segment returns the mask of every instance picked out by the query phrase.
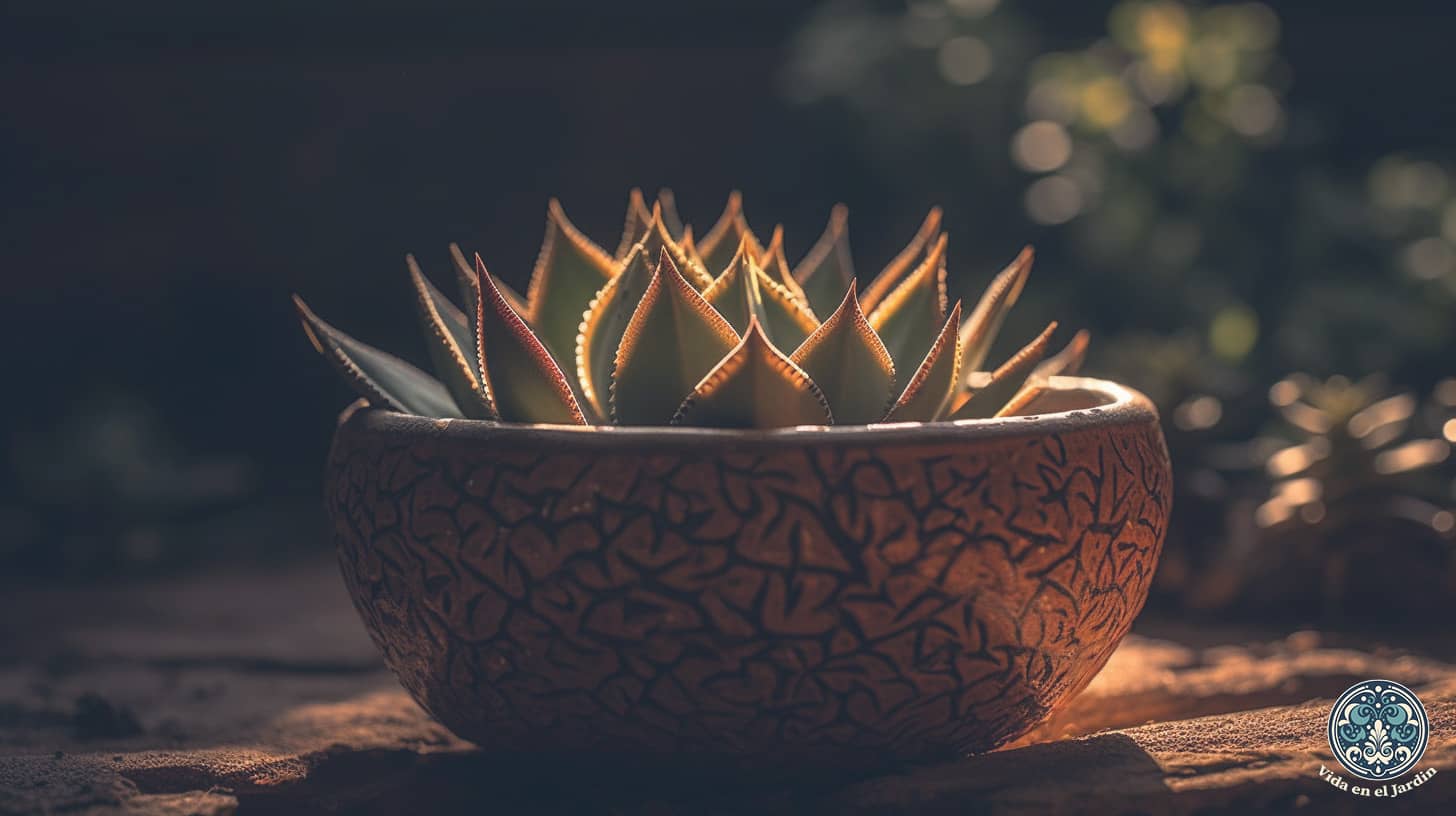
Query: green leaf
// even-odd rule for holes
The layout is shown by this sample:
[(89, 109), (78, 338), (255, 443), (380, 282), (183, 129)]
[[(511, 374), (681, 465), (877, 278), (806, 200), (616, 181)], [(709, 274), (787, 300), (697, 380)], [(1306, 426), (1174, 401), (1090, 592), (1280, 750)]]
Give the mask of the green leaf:
[(686, 229), (677, 209), (674, 192), (668, 188), (661, 188), (657, 195), (657, 204), (661, 210), (663, 221), (672, 237), (680, 241), (683, 239)]
[(712, 277), (708, 272), (702, 261), (694, 252), (690, 252), (679, 242), (671, 236), (662, 217), (660, 204), (654, 206), (647, 232), (644, 237), (645, 247), (645, 259), (658, 259), (661, 250), (667, 250), (680, 271), (699, 292), (704, 291), (712, 282)]
[[(475, 323), (476, 313), (474, 305), (479, 299), (479, 283), (472, 263), (468, 261), (458, 244), (451, 242), (449, 248), (455, 268), (457, 284), (471, 336), (474, 337), (477, 328)], [(526, 299), (503, 281), (496, 280), (496, 284), (507, 301), (518, 314), (528, 314)]]
[[(695, 243), (693, 227), (689, 225), (683, 228), (682, 239), (678, 242), (683, 251), (684, 255), (693, 260), (698, 268), (707, 273), (707, 265), (698, 251)], [(701, 293), (707, 286), (698, 286), (697, 282), (689, 279)], [(711, 284), (712, 276), (708, 274), (709, 284)]]
[(798, 281), (794, 278), (783, 248), (783, 229), (781, 225), (775, 227), (768, 246), (759, 260), (761, 268), (767, 278), (780, 286), (791, 296), (814, 321), (817, 327), (818, 319)]
[(755, 313), (765, 332), (774, 343), (789, 349), (796, 349), (818, 328), (819, 322), (807, 306), (781, 285), (767, 276), (757, 264), (751, 261), (749, 265), (755, 284), (756, 295), (752, 303)]
[(611, 257), (573, 226), (555, 198), (548, 205), (547, 229), (528, 290), (526, 320), (549, 350), (559, 359), (571, 359), (582, 316), (591, 299), (604, 283), (615, 275), (617, 268)]
[(458, 418), (462, 416), (444, 385), (426, 373), (400, 359), (351, 337), (327, 323), (313, 313), (299, 296), (293, 295), (293, 301), (301, 319), (304, 330), (317, 351), (327, 359), (357, 393), (364, 397), (375, 407), (429, 417)]
[(630, 192), (623, 232), (613, 258), (620, 261), (626, 257), (631, 248), (644, 238), (651, 226), (652, 212), (646, 207), (641, 190), (634, 187)]
[(903, 369), (919, 363), (936, 338), (937, 330), (945, 318), (947, 301), (945, 260), (946, 236), (942, 234), (936, 241), (919, 266), (869, 314), (868, 320), (882, 339), (897, 365)]
[(753, 285), (754, 280), (748, 269), (750, 250), (745, 242), (740, 242), (737, 251), (721, 274), (702, 292), (704, 300), (720, 313), (738, 334), (745, 332), (752, 316), (751, 303), (755, 296), (747, 290)]
[(962, 306), (957, 302), (921, 363), (886, 418), (889, 421), (932, 421), (940, 417), (951, 397), (960, 371), (961, 350), (957, 334)]
[(667, 252), (662, 252), (648, 288), (634, 311), (617, 351), (610, 398), (612, 416), (619, 424), (656, 425), (669, 423), (685, 395), (690, 393), (707, 372), (738, 343), (738, 335), (728, 323), (683, 276)]
[(868, 287), (864, 289), (861, 298), (862, 308), (872, 314), (882, 300), (898, 287), (917, 265), (917, 260), (932, 246), (940, 232), (942, 213), (939, 207), (934, 207), (929, 212), (909, 244), (885, 267)]
[(1070, 342), (1060, 351), (1041, 362), (1033, 372), (1033, 377), (1049, 378), (1055, 376), (1075, 376), (1080, 370), (1090, 343), (1090, 333), (1084, 329), (1078, 331)]
[(587, 423), (565, 375), (545, 346), (508, 302), (477, 254), (475, 261), (481, 294), (477, 302), (477, 351), (481, 366), (480, 373), (485, 389), (493, 395), (501, 418), (509, 422), (548, 423), (582, 425)]
[(842, 299), (844, 292), (854, 279), (854, 271), (847, 233), (847, 206), (838, 203), (832, 210), (826, 229), (813, 247), (793, 270), (792, 276), (798, 283), (812, 309), (819, 314), (830, 312)]
[(1050, 386), (1049, 379), (1054, 376), (1070, 376), (1078, 371), (1084, 359), (1091, 335), (1085, 330), (1080, 330), (1062, 350), (1039, 363), (1016, 394), (998, 411), (997, 416), (1009, 416), (1021, 414)]
[(1026, 246), (1011, 263), (996, 276), (982, 295), (976, 306), (960, 329), (960, 340), (965, 357), (963, 365), (967, 373), (980, 370), (1008, 312), (1016, 302), (1026, 283), (1034, 258), (1033, 248)]
[(418, 311), (435, 371), (442, 379), (455, 403), (469, 419), (499, 419), (492, 396), (482, 388), (479, 378), (475, 339), (465, 315), (423, 275), (413, 255), (407, 255), (406, 262), (415, 292)]
[(760, 257), (763, 248), (749, 228), (742, 209), (742, 195), (737, 191), (733, 191), (722, 214), (712, 228), (697, 241), (696, 247), (710, 275), (719, 275), (733, 258), (740, 243), (747, 237), (754, 257)]
[(1031, 342), (995, 371), (985, 385), (966, 396), (960, 404), (956, 406), (950, 418), (955, 420), (975, 418), (984, 418), (1004, 415), (1002, 411), (1021, 388), (1044, 357), (1057, 323), (1052, 322)]
[(672, 419), (672, 424), (735, 428), (771, 428), (801, 425), (825, 425), (833, 423), (831, 411), (823, 395), (810, 377), (774, 346), (754, 318), (740, 343), (704, 377), (683, 402)]
[(584, 397), (601, 417), (609, 416), (610, 385), (618, 347), (636, 308), (652, 279), (655, 267), (649, 264), (645, 239), (631, 249), (624, 263), (623, 271), (602, 287), (588, 308), (583, 319), (576, 349), (577, 375)]
[(740, 243), (739, 249), (723, 273), (703, 293), (705, 300), (721, 313), (737, 331), (744, 332), (755, 315), (772, 340), (788, 348), (797, 348), (818, 326), (818, 320), (786, 290), (767, 277), (754, 261), (749, 239), (745, 237)]
[(884, 417), (894, 395), (896, 372), (892, 359), (878, 336), (870, 326), (859, 305), (855, 281), (851, 279), (841, 304), (793, 353), (790, 358), (818, 385), (832, 409), (837, 424), (860, 425), (878, 421)]

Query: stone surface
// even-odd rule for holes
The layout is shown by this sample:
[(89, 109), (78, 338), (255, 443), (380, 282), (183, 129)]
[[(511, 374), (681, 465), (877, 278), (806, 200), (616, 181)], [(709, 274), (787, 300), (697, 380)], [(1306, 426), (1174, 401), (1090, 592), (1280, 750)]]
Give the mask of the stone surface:
[(1380, 675), (1410, 684), (1424, 699), (1434, 728), (1430, 747), (1419, 767), (1439, 770), (1419, 788), (1379, 804), (1380, 812), (1439, 812), (1456, 804), (1456, 670), (1439, 644), (1414, 654), (1369, 641), (1299, 631), (1285, 636), (1144, 622), (1082, 695), (1034, 733), (1008, 749), (951, 763), (892, 771), (873, 778), (729, 779), (683, 778), (646, 769), (566, 767), (480, 753), (427, 718), (381, 667), (330, 564), (276, 573), (169, 582), (128, 590), (7, 593), (0, 603), (0, 642), (7, 644), (0, 668), (0, 813), (207, 814), (262, 812), (723, 813), (1145, 813), (1244, 812), (1254, 809), (1324, 813), (1355, 812), (1372, 804), (1321, 781), (1318, 768), (1333, 765), (1322, 735), (1331, 699), (1354, 681)]

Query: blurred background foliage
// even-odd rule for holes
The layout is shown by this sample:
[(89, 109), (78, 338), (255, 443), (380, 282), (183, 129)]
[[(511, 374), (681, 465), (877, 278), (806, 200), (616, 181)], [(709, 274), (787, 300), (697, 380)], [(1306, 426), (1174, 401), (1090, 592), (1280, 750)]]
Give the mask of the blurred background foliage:
[(401, 260), (411, 250), (440, 275), (450, 240), (480, 252), (509, 283), (523, 284), (537, 247), (547, 197), (561, 195), (573, 219), (600, 242), (613, 240), (628, 187), (673, 186), (686, 216), (706, 224), (738, 186), (756, 230), (784, 223), (791, 257), (806, 251), (835, 200), (848, 202), (855, 257), (872, 270), (898, 250), (931, 204), (945, 205), (954, 294), (970, 296), (1026, 242), (1039, 252), (1034, 280), (1002, 336), (1025, 337), (1053, 317), (1094, 332), (1089, 371), (1141, 387), (1160, 405), (1177, 471), (1174, 523), (1154, 602), (1191, 613), (1347, 617), (1375, 592), (1420, 577), (1409, 604), (1456, 607), (1452, 506), (1456, 503), (1456, 363), (1456, 111), (1442, 66), (1456, 25), (1438, 2), (1205, 3), (1186, 0), (718, 0), (593, 4), (543, 0), (506, 11), (427, 0), (399, 10), (386, 4), (202, 6), (171, 0), (131, 5), (21, 0), (4, 10), (0, 172), (9, 182), (0, 236), (11, 255), (0, 280), (0, 329), (25, 397), (8, 399), (0, 511), (0, 577), (79, 580), (148, 573), (235, 558), (266, 562), (324, 549), (317, 482), (333, 415), (346, 400), (293, 325), (286, 293), (299, 290), (364, 340), (424, 354), (396, 304), (408, 296)]
[(1120, 0), (1076, 47), (1048, 47), (1037, 16), (1012, 0), (914, 0), (898, 7), (832, 0), (806, 25), (783, 79), (789, 99), (851, 120), (870, 164), (906, 188), (939, 190), (953, 212), (974, 213), (978, 234), (1029, 234), (1036, 245), (1041, 285), (1026, 290), (1049, 313), (1074, 314), (1095, 332), (1090, 369), (1146, 390), (1163, 412), (1178, 473), (1174, 528), (1159, 583), (1160, 602), (1201, 610), (1336, 616), (1391, 592), (1414, 606), (1456, 607), (1450, 444), (1456, 437), (1449, 421), (1417, 427), (1420, 394), (1449, 413), (1456, 325), (1456, 212), (1450, 171), (1436, 160), (1393, 152), (1363, 167), (1319, 160), (1331, 121), (1294, 102), (1295, 73), (1280, 49), (1286, 33), (1275, 8), (1261, 3), (1206, 4), (1189, 0)]

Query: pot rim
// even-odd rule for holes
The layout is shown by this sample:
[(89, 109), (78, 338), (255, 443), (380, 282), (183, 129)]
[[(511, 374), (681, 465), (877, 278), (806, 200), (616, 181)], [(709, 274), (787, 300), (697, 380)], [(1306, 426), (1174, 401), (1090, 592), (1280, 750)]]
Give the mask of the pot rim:
[(514, 423), (485, 420), (433, 418), (376, 408), (360, 398), (342, 411), (337, 425), (375, 434), (428, 438), (465, 442), (521, 443), (607, 450), (700, 445), (771, 446), (810, 444), (889, 444), (958, 442), (1105, 429), (1122, 426), (1156, 424), (1159, 414), (1149, 399), (1138, 391), (1114, 382), (1091, 377), (1050, 377), (1051, 392), (1085, 392), (1096, 401), (1092, 405), (1065, 410), (998, 418), (927, 422), (909, 422), (848, 426), (798, 426), (770, 429), (693, 428), (674, 426), (635, 426)]

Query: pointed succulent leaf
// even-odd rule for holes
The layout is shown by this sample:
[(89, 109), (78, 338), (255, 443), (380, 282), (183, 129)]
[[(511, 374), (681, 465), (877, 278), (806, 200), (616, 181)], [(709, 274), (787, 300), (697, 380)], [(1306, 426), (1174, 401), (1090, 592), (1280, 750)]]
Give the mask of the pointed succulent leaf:
[(951, 414), (950, 419), (984, 418), (1003, 415), (1003, 409), (1018, 392), (1044, 357), (1047, 351), (1051, 336), (1058, 325), (1052, 321), (1040, 335), (992, 373), (985, 385), (967, 395)]
[(1090, 344), (1090, 333), (1084, 329), (1078, 331), (1067, 345), (1060, 351), (1041, 362), (1033, 372), (1033, 377), (1074, 376), (1079, 372), (1085, 359), (1087, 350)]
[(301, 298), (294, 294), (293, 299), (305, 332), (317, 351), (327, 359), (357, 393), (364, 397), (375, 407), (430, 417), (457, 418), (462, 416), (445, 386), (421, 370), (396, 357), (355, 339), (324, 321), (311, 311)]
[(812, 309), (819, 314), (829, 313), (842, 298), (843, 293), (854, 278), (854, 273), (847, 232), (847, 206), (838, 203), (833, 209), (824, 232), (809, 252), (793, 270), (792, 275), (799, 285)]
[(957, 330), (960, 322), (961, 304), (957, 302), (930, 348), (886, 418), (889, 421), (932, 421), (939, 418), (952, 398), (960, 367), (961, 351)]
[(575, 359), (582, 394), (599, 416), (609, 417), (610, 385), (618, 347), (634, 312), (652, 279), (655, 267), (649, 264), (645, 239), (631, 249), (623, 265), (623, 271), (604, 285), (590, 304), (584, 316), (578, 337)]
[(815, 313), (798, 282), (793, 276), (783, 248), (783, 227), (780, 225), (775, 228), (769, 243), (760, 261), (760, 266), (768, 278), (785, 289), (804, 309), (810, 315), (814, 317)]
[(903, 370), (917, 365), (935, 340), (937, 331), (946, 315), (946, 276), (945, 261), (946, 235), (941, 235), (918, 267), (869, 314), (869, 322), (881, 337), (892, 356)]
[(670, 234), (676, 239), (681, 241), (685, 233), (684, 223), (678, 211), (673, 191), (668, 188), (661, 188), (657, 195), (657, 204), (661, 209), (663, 220)]
[(724, 270), (702, 293), (705, 301), (716, 309), (739, 334), (746, 331), (752, 312), (751, 304), (755, 294), (749, 291), (756, 283), (749, 270), (751, 251), (746, 242), (740, 241), (737, 251)]
[(482, 383), (494, 398), (499, 415), (504, 421), (584, 425), (586, 420), (565, 375), (545, 346), (516, 311), (510, 305), (477, 254), (475, 261), (481, 294), (477, 302), (477, 350)]
[(818, 326), (818, 320), (785, 289), (769, 278), (755, 262), (749, 241), (746, 237), (740, 241), (739, 249), (725, 270), (704, 293), (704, 298), (719, 311), (738, 332), (744, 332), (755, 315), (771, 339), (786, 348), (797, 348)]
[(673, 417), (683, 398), (738, 342), (738, 335), (729, 324), (682, 275), (668, 253), (663, 251), (646, 291), (632, 315), (617, 350), (609, 400), (613, 419), (623, 425), (664, 424)]
[(1029, 246), (1024, 248), (1012, 262), (996, 276), (984, 292), (977, 304), (960, 329), (960, 339), (964, 356), (963, 366), (967, 373), (980, 370), (1008, 312), (1017, 300), (1026, 283), (1034, 258), (1033, 250)]
[(594, 295), (616, 272), (616, 265), (610, 256), (571, 224), (558, 201), (554, 198), (549, 202), (546, 233), (528, 289), (526, 319), (544, 344), (560, 359), (570, 359), (584, 310)]
[(734, 234), (733, 222), (741, 216), (742, 208), (742, 197), (739, 191), (735, 190), (730, 193), (724, 210), (712, 227), (699, 237), (696, 243), (697, 250), (707, 264), (711, 275), (719, 275), (736, 252), (741, 239)]
[(408, 255), (406, 259), (421, 322), (434, 369), (444, 382), (454, 401), (466, 417), (474, 419), (498, 419), (491, 395), (483, 389), (479, 378), (475, 339), (465, 315), (423, 275), (413, 255)]
[(1049, 379), (1054, 376), (1069, 376), (1075, 374), (1083, 362), (1090, 338), (1089, 332), (1081, 329), (1062, 350), (1047, 358), (1037, 365), (1020, 389), (1016, 393), (998, 412), (998, 416), (1018, 415), (1027, 409), (1050, 385)]
[(698, 251), (696, 245), (692, 226), (689, 225), (683, 228), (682, 237), (679, 243), (682, 248), (685, 255), (695, 261), (698, 266), (706, 271), (707, 267), (705, 262)]
[[(467, 259), (458, 244), (451, 242), (449, 248), (455, 268), (457, 284), (471, 336), (474, 337), (476, 330), (476, 311), (473, 305), (479, 300), (479, 284), (473, 264)], [(523, 315), (528, 313), (526, 299), (503, 281), (495, 280), (497, 287), (516, 312)], [(475, 345), (472, 340), (471, 349)]]
[(872, 314), (878, 306), (917, 266), (917, 261), (932, 246), (940, 232), (942, 213), (939, 207), (933, 207), (909, 243), (879, 274), (869, 286), (865, 288), (861, 297), (862, 308)]
[(619, 261), (625, 258), (631, 248), (645, 237), (651, 225), (653, 212), (647, 208), (640, 188), (633, 188), (630, 192), (623, 232), (613, 257)]
[(892, 359), (878, 336), (871, 328), (859, 305), (855, 282), (851, 279), (841, 305), (793, 353), (790, 358), (818, 385), (832, 409), (838, 424), (866, 424), (878, 421), (884, 416), (894, 397), (896, 372)]
[(834, 423), (832, 415), (823, 395), (810, 377), (772, 344), (754, 318), (741, 342), (702, 379), (682, 403), (672, 419), (672, 424), (736, 428), (767, 428)]
[(697, 241), (697, 249), (703, 260), (709, 273), (716, 276), (725, 269), (736, 253), (738, 246), (746, 237), (755, 257), (763, 255), (763, 247), (749, 227), (742, 209), (742, 195), (737, 191), (732, 191), (723, 213), (713, 227)]
[(667, 250), (680, 271), (699, 292), (704, 291), (712, 282), (712, 277), (696, 253), (690, 253), (682, 244), (672, 237), (663, 220), (660, 205), (655, 205), (645, 237), (645, 258), (656, 261), (662, 249)]
[(752, 301), (754, 310), (765, 332), (774, 343), (788, 349), (796, 349), (818, 328), (819, 322), (807, 306), (783, 286), (771, 278), (754, 262), (750, 261), (748, 267), (756, 284), (756, 298)]

